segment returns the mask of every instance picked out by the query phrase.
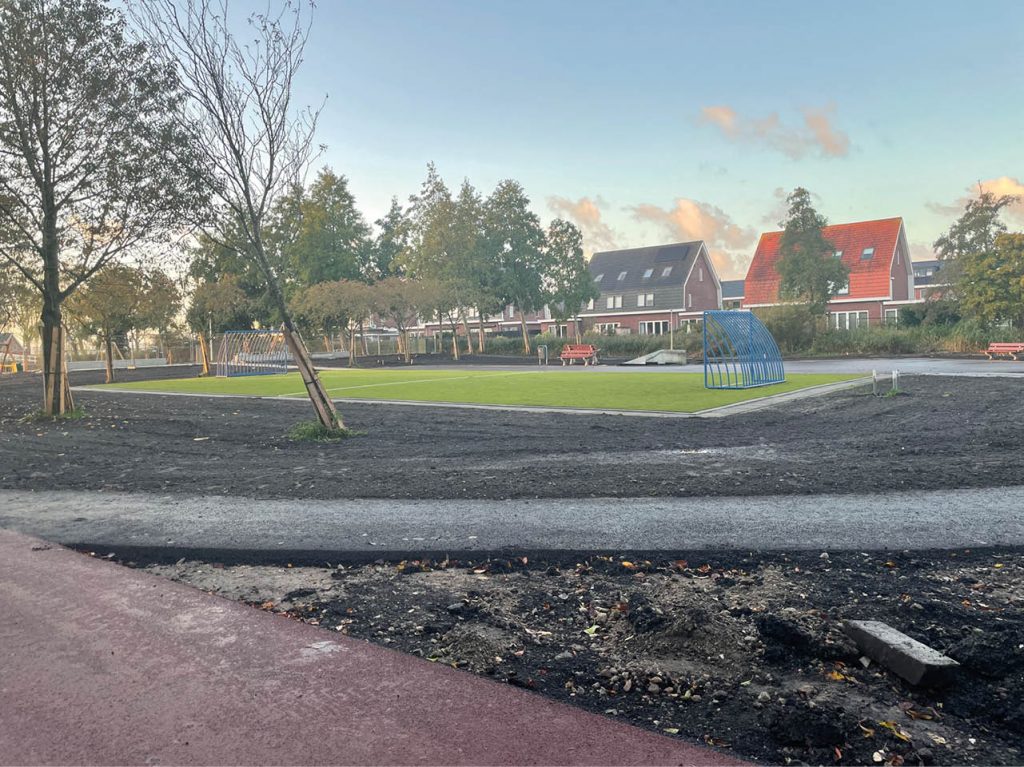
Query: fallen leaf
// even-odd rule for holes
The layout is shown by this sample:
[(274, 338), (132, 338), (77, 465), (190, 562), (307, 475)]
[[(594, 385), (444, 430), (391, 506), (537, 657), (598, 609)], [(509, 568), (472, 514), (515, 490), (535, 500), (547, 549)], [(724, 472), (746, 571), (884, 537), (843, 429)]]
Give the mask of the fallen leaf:
[(599, 625), (595, 624), (583, 630), (583, 634), (584, 633), (588, 635), (591, 636), (595, 636), (598, 630), (598, 626)]
[(663, 731), (669, 734), (678, 734), (679, 732), (679, 728), (671, 727), (669, 728), (664, 728), (664, 730)]
[(897, 738), (905, 742), (910, 742), (911, 738), (907, 733), (900, 729), (896, 723), (891, 721), (881, 721), (877, 723), (882, 727), (890, 731)]

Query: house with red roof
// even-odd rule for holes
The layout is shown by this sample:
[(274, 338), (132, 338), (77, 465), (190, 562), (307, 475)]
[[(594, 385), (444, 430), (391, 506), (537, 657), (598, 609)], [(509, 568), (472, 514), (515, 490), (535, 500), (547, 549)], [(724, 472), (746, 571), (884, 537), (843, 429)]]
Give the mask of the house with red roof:
[[(842, 287), (828, 304), (829, 321), (832, 327), (846, 329), (867, 325), (898, 322), (899, 307), (919, 301), (914, 294), (914, 273), (902, 218), (896, 218), (833, 225), (823, 228), (823, 235), (834, 245), (833, 257), (841, 259), (849, 270), (849, 283)], [(762, 233), (746, 276), (743, 293), (742, 308), (753, 309), (778, 305), (784, 303), (780, 298), (781, 279), (776, 267), (780, 257), (780, 248), (783, 231)]]

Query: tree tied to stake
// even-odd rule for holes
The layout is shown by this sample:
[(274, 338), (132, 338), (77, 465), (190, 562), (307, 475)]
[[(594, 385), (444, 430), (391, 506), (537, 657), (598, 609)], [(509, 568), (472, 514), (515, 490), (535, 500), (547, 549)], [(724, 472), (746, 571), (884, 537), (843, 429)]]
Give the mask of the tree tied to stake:
[(276, 202), (302, 180), (316, 154), (313, 140), (320, 108), (296, 109), (292, 103), (294, 81), (300, 66), (312, 19), (313, 2), (283, 3), (276, 12), (250, 15), (247, 40), (241, 41), (231, 32), (226, 0), (149, 0), (133, 7), (133, 17), (149, 41), (177, 71), (188, 97), (175, 115), (182, 124), (195, 126), (207, 178), (217, 201), (216, 219), (207, 234), (216, 239), (216, 232), (237, 229), (242, 238), (220, 238), (225, 247), (237, 248), (240, 257), (255, 261), (266, 280), (268, 292), (283, 321), (285, 335), (321, 425), (329, 429), (344, 427), (295, 328), (278, 276), (269, 257), (265, 226)]

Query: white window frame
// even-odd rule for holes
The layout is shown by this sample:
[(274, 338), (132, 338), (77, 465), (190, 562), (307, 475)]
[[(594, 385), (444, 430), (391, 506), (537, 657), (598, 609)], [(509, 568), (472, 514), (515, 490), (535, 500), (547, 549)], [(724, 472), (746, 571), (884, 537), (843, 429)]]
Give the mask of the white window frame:
[(610, 309), (614, 308), (614, 296), (610, 295), (606, 297), (606, 309)]
[(615, 296), (614, 308), (622, 308), (623, 304), (623, 297), (620, 295)]
[[(870, 323), (868, 310), (854, 310), (856, 311), (836, 312), (830, 313), (830, 324), (833, 329), (846, 330), (855, 329), (859, 327), (868, 327)], [(853, 322), (851, 324), (851, 318), (853, 318)]]
[(588, 300), (587, 307), (588, 310), (593, 310), (595, 306), (595, 299), (592, 298)]
[(602, 273), (598, 273), (594, 278), (594, 282), (599, 282), (603, 280), (604, 274)]
[(699, 282), (703, 282), (704, 280), (704, 275), (703, 268), (699, 266), (698, 271)]
[(669, 321), (665, 320), (655, 320), (653, 321), (641, 321), (638, 325), (638, 333), (641, 335), (664, 335), (669, 333)]
[(626, 277), (628, 273), (628, 269), (620, 272), (617, 278), (617, 281), (623, 281)]
[(655, 294), (652, 292), (648, 293), (642, 293), (637, 295), (637, 307), (650, 307), (655, 305)]
[(668, 277), (671, 273), (673, 268), (672, 266), (666, 266), (662, 271), (661, 277), (664, 278)]
[(647, 268), (643, 274), (643, 279), (646, 280), (651, 278), (653, 274), (653, 268)]
[(883, 308), (883, 323), (887, 325), (898, 326), (899, 324), (899, 308), (895, 307)]

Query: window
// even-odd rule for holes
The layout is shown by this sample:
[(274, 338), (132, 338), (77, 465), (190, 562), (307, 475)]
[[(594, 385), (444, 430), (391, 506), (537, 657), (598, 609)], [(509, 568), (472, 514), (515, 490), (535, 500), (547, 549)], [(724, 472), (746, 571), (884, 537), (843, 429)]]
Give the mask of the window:
[(513, 319), (515, 315), (515, 309), (513, 305), (509, 305), (508, 308), (508, 315), (509, 319)]
[(610, 309), (615, 308), (622, 308), (622, 296), (621, 295), (617, 296), (608, 296), (606, 300), (606, 308)]
[(646, 280), (650, 278), (653, 274), (653, 268), (648, 268), (643, 274), (643, 279)]
[(596, 323), (594, 327), (597, 332), (606, 335), (616, 335), (621, 323), (614, 322), (616, 323)]
[(595, 306), (595, 301), (593, 298), (588, 301), (587, 305), (587, 309), (589, 310), (593, 310)]
[(836, 312), (831, 314), (831, 324), (833, 328), (844, 330), (851, 329), (855, 329), (859, 327), (867, 327), (869, 323), (867, 311), (852, 311), (848, 312)]
[(618, 276), (618, 281), (623, 281), (626, 277), (628, 272), (626, 271), (621, 271)]
[(701, 267), (700, 266), (698, 271), (699, 277), (699, 282), (703, 282), (704, 277), (703, 268)]
[(615, 296), (615, 299), (614, 308), (622, 308), (623, 304), (623, 299), (621, 295), (617, 296)]
[(601, 282), (604, 276), (604, 273), (600, 273), (595, 276), (594, 281), (595, 282)]
[(868, 247), (863, 250), (861, 254), (861, 260), (870, 260), (873, 256), (875, 251), (875, 247)]
[(550, 331), (558, 338), (568, 338), (568, 326), (564, 324), (560, 325), (555, 324), (550, 327)]
[(661, 335), (669, 333), (669, 321), (643, 321), (639, 323), (639, 334), (644, 335)]
[(669, 266), (663, 269), (661, 276), (663, 278), (670, 276), (673, 267)]
[(837, 259), (841, 259), (843, 255), (843, 251), (842, 250), (838, 250), (833, 253), (833, 257)]
[(886, 308), (884, 311), (884, 321), (886, 325), (898, 325), (899, 315), (899, 310), (896, 308)]
[(692, 293), (687, 295), (687, 308), (692, 308), (693, 303), (692, 294)]
[(639, 294), (637, 298), (637, 307), (654, 306), (655, 302), (655, 293), (646, 293), (644, 294)]

